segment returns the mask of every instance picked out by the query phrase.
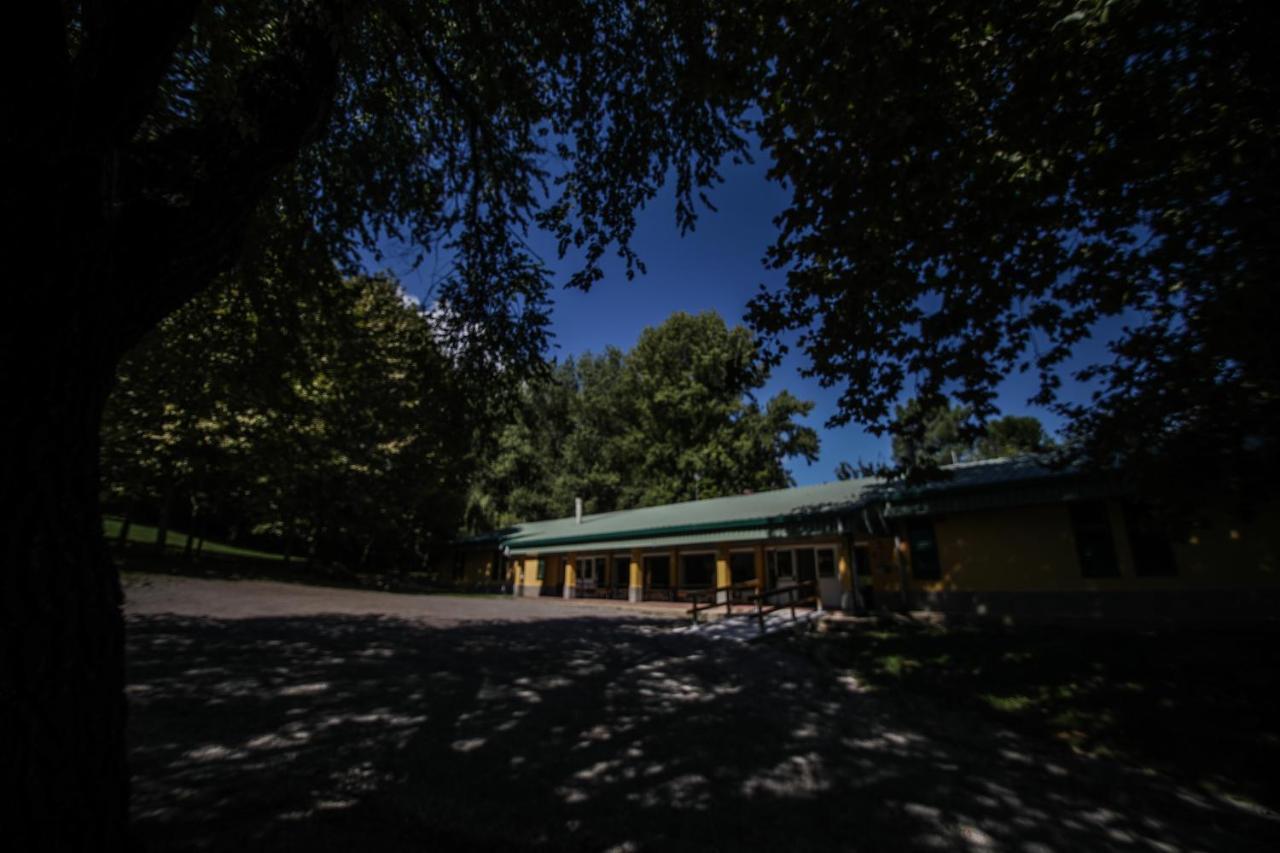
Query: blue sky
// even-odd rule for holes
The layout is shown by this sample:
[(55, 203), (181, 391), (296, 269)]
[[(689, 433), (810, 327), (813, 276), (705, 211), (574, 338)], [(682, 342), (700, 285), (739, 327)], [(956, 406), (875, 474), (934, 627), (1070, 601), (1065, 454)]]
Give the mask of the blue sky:
[[(552, 319), (554, 357), (601, 351), (609, 345), (630, 349), (644, 327), (659, 324), (673, 312), (717, 311), (731, 324), (742, 323), (747, 303), (762, 283), (773, 289), (783, 284), (782, 274), (765, 269), (760, 260), (774, 236), (773, 217), (787, 205), (787, 191), (766, 179), (767, 159), (759, 156), (754, 164), (724, 167), (725, 182), (710, 195), (718, 210), (702, 213), (696, 230), (681, 237), (675, 223), (673, 197), (664, 191), (639, 215), (633, 245), (647, 266), (647, 273), (627, 282), (621, 262), (605, 265), (606, 277), (587, 294), (562, 287), (574, 267), (572, 260), (559, 261), (553, 242), (537, 234), (529, 242), (558, 276)], [(803, 355), (792, 352), (774, 373), (763, 392), (764, 400), (784, 389), (816, 404), (807, 421), (821, 437), (820, 457), (811, 464), (802, 459), (789, 459), (788, 466), (799, 485), (830, 481), (840, 461), (888, 461), (889, 440), (868, 434), (856, 425), (828, 429), (824, 423), (835, 412), (838, 389), (822, 389), (816, 380), (800, 376)], [(1034, 390), (1032, 377), (1012, 376), (1002, 386), (999, 401), (1005, 414), (1034, 414), (1053, 431), (1060, 423), (1051, 413), (1025, 405)], [(419, 297), (426, 292), (432, 273), (430, 260), (419, 270), (398, 269), (395, 254), (389, 252), (386, 264), (400, 274), (407, 289)], [(1085, 350), (1097, 353), (1098, 344)]]

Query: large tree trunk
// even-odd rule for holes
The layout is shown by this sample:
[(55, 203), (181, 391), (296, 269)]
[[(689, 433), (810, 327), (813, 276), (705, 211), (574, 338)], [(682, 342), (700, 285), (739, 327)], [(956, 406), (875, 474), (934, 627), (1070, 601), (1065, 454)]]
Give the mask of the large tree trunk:
[(99, 421), (116, 363), (141, 335), (237, 261), (252, 212), (271, 189), (271, 182), (323, 128), (336, 87), (339, 51), (362, 3), (304, 4), (287, 16), (277, 51), (246, 69), (237, 82), (237, 108), (159, 137), (139, 136), (199, 4), (193, 0), (149, 0), (107, 4), (17, 3), (8, 24), (7, 55), (22, 57), (23, 84), (13, 86), (0, 141), (7, 172), (0, 208), (4, 215), (8, 289), (0, 321), (0, 366), (8, 383), (0, 415), (5, 442), (0, 452), (0, 543), (3, 547), (0, 586), (0, 827), (5, 841), (46, 849), (118, 850), (128, 835), (128, 776), (126, 764), (123, 629), (119, 580), (105, 546), (98, 503)]
[(0, 689), (3, 711), (4, 810), (14, 810), (0, 822), (9, 838), (37, 839), (45, 849), (115, 849), (126, 839), (129, 778), (126, 765), (123, 626), (119, 580), (102, 533), (98, 502), (99, 419), (111, 377), (110, 361), (85, 350), (86, 340), (67, 335), (36, 352), (27, 375), (18, 380), (19, 393), (8, 395), (0, 484), (1, 504), (15, 515), (3, 529), (3, 643), (0, 647)]

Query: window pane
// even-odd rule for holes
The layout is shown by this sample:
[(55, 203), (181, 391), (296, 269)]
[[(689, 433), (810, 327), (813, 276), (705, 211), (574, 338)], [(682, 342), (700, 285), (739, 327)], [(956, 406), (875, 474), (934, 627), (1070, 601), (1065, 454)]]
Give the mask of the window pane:
[(754, 553), (731, 553), (730, 560), (731, 578), (733, 583), (742, 583), (755, 581), (755, 568)]
[(1115, 577), (1119, 575), (1109, 515), (1106, 504), (1100, 501), (1071, 504), (1070, 514), (1082, 575), (1088, 578)]
[(802, 582), (812, 581), (816, 578), (815, 569), (815, 554), (813, 549), (809, 548), (798, 549), (795, 554), (797, 579)]
[(834, 549), (827, 548), (817, 550), (817, 563), (818, 575), (821, 577), (834, 577), (836, 574), (836, 562)]
[(681, 586), (696, 587), (709, 587), (714, 585), (714, 555), (708, 554), (682, 556), (683, 570), (683, 578)]
[(670, 561), (668, 556), (652, 556), (645, 558), (645, 566), (649, 579), (649, 586), (655, 588), (670, 588)]
[(545, 575), (546, 561), (541, 558), (537, 560), (536, 577), (539, 581), (543, 580)]
[(942, 578), (933, 522), (928, 519), (912, 519), (908, 525), (908, 540), (913, 578), (924, 580), (936, 580)]
[(614, 557), (614, 587), (625, 587), (629, 585), (630, 562), (629, 558), (623, 557)]
[(792, 552), (789, 550), (776, 551), (777, 573), (779, 577), (791, 577), (793, 573), (792, 568)]

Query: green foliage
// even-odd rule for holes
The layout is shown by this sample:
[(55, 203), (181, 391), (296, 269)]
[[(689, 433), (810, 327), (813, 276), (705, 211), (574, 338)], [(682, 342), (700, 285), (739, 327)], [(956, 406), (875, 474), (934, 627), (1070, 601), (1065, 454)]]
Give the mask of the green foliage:
[(993, 724), (1054, 747), (1094, 755), (1118, 755), (1140, 767), (1159, 769), (1213, 794), (1229, 793), (1274, 808), (1280, 799), (1273, 784), (1275, 763), (1280, 757), (1280, 722), (1268, 698), (1280, 685), (1280, 651), (1267, 631), (1064, 629), (973, 630), (898, 624), (890, 627), (808, 640), (801, 646), (821, 655), (826, 665), (849, 671), (863, 684), (907, 705), (939, 706), (972, 714), (974, 728)]
[[(201, 540), (196, 537), (202, 553), (214, 554), (229, 557), (269, 561), (276, 561), (284, 559), (282, 554), (232, 546), (216, 541)], [(130, 524), (126, 533), (127, 542), (139, 546), (150, 546), (156, 544), (158, 532), (154, 526), (143, 524)], [(185, 550), (192, 538), (191, 534), (169, 530), (166, 539), (166, 547), (175, 553)], [(103, 517), (103, 534), (108, 540), (119, 541), (122, 529), (122, 520), (114, 517)]]
[[(945, 403), (927, 410), (917, 398), (895, 409), (898, 422), (922, 425), (918, 433), (909, 432), (910, 427), (905, 427), (892, 438), (893, 464), (910, 473), (920, 469), (955, 463), (1029, 454), (1043, 454), (1055, 448), (1055, 443), (1047, 434), (1038, 419), (1032, 416), (1006, 416), (989, 421), (984, 425), (974, 425), (972, 411), (964, 407), (953, 407)], [(977, 438), (969, 438), (976, 430)]]
[(166, 514), (177, 497), (199, 523), (267, 535), (286, 546), (349, 562), (419, 565), (433, 542), (452, 532), (461, 511), (459, 495), (467, 468), (469, 427), (479, 416), (467, 387), (436, 340), (439, 332), (420, 308), (406, 301), (396, 282), (386, 278), (339, 279), (332, 276), (303, 283), (282, 276), (250, 288), (230, 278), (163, 322), (121, 365), (103, 424), (103, 475), (108, 504), (128, 510)]
[[(732, 10), (708, 2), (606, 3), (551, 0), (446, 4), (424, 0), (310, 2), (251, 0), (234, 4), (175, 3), (124, 11), (71, 4), (58, 17), (72, 74), (96, 72), (77, 100), (101, 105), (84, 118), (88, 146), (105, 145), (119, 166), (112, 185), (124, 255), (166, 277), (167, 295), (136, 316), (140, 332), (251, 250), (263, 229), (291, 229), (306, 236), (298, 251), (342, 261), (350, 274), (389, 237), (424, 256), (440, 251), (450, 260), (432, 299), (446, 305), (471, 353), (510, 364), (534, 362), (541, 355), (549, 271), (525, 243), (529, 227), (543, 228), (582, 263), (570, 284), (585, 289), (601, 278), (600, 260), (612, 249), (622, 256), (629, 276), (643, 267), (629, 246), (635, 212), (670, 178), (676, 188), (676, 219), (682, 228), (692, 227), (701, 190), (717, 183), (720, 159), (744, 152), (743, 82), (749, 56), (726, 62), (743, 48), (720, 40), (741, 29)], [(165, 238), (200, 235), (201, 245)], [(160, 285), (135, 279), (128, 287)]]
[(589, 513), (782, 487), (793, 483), (783, 463), (789, 457), (817, 458), (818, 438), (813, 430), (796, 422), (813, 408), (784, 391), (762, 406), (753, 396), (769, 378), (751, 334), (741, 327), (730, 329), (715, 312), (698, 315), (674, 314), (659, 327), (646, 329), (630, 353), (611, 348), (601, 355), (586, 354), (559, 363), (544, 381), (527, 383), (521, 404), (498, 432), (495, 448), (488, 453), (472, 489), (469, 526), (476, 530), (526, 520), (565, 516), (572, 511), (574, 497), (582, 497)]
[[(1225, 488), (1275, 484), (1280, 430), (1280, 360), (1268, 319), (1280, 315), (1275, 277), (1280, 248), (1271, 224), (1280, 220), (1280, 101), (1268, 18), (1261, 5), (1240, 0), (1161, 3), (1147, 0), (1043, 0), (972, 5), (930, 2), (788, 3), (769, 42), (776, 55), (764, 82), (763, 146), (776, 158), (771, 174), (794, 191), (769, 262), (788, 273), (786, 289), (757, 297), (750, 319), (774, 344), (796, 329), (816, 376), (843, 389), (837, 423), (852, 419), (895, 436), (921, 428), (895, 419), (893, 408), (908, 387), (928, 402), (952, 395), (981, 422), (993, 415), (996, 386), (1012, 371), (1038, 376), (1037, 403), (1050, 404), (1072, 425), (1070, 446), (1102, 464), (1129, 463), (1136, 471), (1157, 467), (1222, 473)], [(1097, 392), (1080, 404), (1057, 396), (1061, 375), (1100, 326), (1116, 334), (1107, 354), (1069, 369)]]

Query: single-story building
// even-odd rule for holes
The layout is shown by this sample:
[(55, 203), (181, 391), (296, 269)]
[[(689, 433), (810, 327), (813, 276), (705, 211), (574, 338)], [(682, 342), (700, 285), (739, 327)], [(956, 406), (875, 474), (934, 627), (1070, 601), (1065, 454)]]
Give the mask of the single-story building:
[(456, 578), (468, 583), (496, 582), (515, 595), (682, 601), (711, 593), (732, 597), (731, 585), (761, 591), (811, 582), (825, 608), (852, 611), (907, 608), (995, 616), (1059, 619), (1172, 619), (1280, 614), (1280, 513), (1274, 505), (1259, 508), (1245, 521), (1210, 507), (1196, 524), (1171, 534), (1114, 478), (1051, 469), (1026, 457), (947, 466), (948, 479), (913, 488), (870, 478), (527, 523), (458, 542)]

